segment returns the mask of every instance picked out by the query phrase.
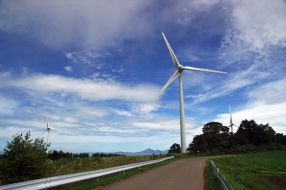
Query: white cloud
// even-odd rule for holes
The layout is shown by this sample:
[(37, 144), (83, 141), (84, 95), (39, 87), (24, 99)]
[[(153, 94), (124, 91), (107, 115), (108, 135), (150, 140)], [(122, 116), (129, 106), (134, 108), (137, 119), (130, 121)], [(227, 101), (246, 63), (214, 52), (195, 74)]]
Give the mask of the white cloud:
[(139, 114), (148, 114), (152, 111), (157, 111), (160, 107), (160, 105), (156, 103), (152, 104), (151, 103), (147, 104), (143, 103), (135, 103), (130, 106), (132, 111), (133, 112)]
[(35, 74), (27, 76), (16, 76), (12, 77), (8, 74), (2, 73), (0, 77), (2, 81), (7, 81), (2, 84), (1, 88), (17, 88), (25, 90), (23, 91), (28, 91), (40, 93), (63, 93), (77, 96), (83, 99), (99, 101), (100, 100), (109, 100), (113, 99), (129, 101), (139, 101), (137, 102), (149, 101), (155, 94), (159, 90), (156, 87), (148, 84), (126, 85), (116, 82), (112, 80), (102, 80), (97, 81), (84, 78), (85, 79), (78, 79), (61, 76), (57, 75), (53, 75)]
[(95, 108), (87, 106), (81, 106), (77, 112), (80, 117), (81, 115), (81, 118), (85, 116), (90, 117), (103, 117), (107, 115), (108, 115), (109, 112), (106, 109), (102, 108)]
[(67, 47), (71, 45), (76, 45), (81, 47), (97, 49), (101, 47), (113, 46), (120, 43), (126, 38), (132, 38), (144, 35), (150, 31), (149, 20), (141, 15), (137, 15), (146, 2), (141, 0), (137, 1), (70, 1), (60, 0), (56, 2), (52, 1), (9, 1), (3, 0), (0, 9), (1, 15), (0, 28), (9, 31), (29, 36), (32, 35), (40, 42), (46, 45), (54, 48)]
[(230, 20), (229, 27), (223, 42), (222, 43), (222, 59), (227, 63), (235, 63), (238, 61), (244, 60), (254, 56), (256, 57), (260, 56), (263, 60), (276, 51), (274, 47), (286, 47), (286, 24), (285, 20), (286, 14), (286, 3), (282, 0), (275, 0), (271, 1), (263, 0), (262, 1), (248, 0), (237, 1), (233, 0), (233, 4), (232, 19)]
[(96, 65), (99, 70), (104, 64), (96, 64), (98, 58), (103, 57), (105, 56), (101, 55), (94, 51), (86, 50), (82, 50), (84, 51), (70, 52), (66, 53), (66, 57), (72, 61), (72, 62), (76, 63), (92, 65)]
[(134, 115), (131, 113), (131, 112), (123, 110), (113, 109), (111, 110), (117, 115), (125, 116), (130, 117)]
[[(180, 129), (180, 118), (178, 117), (169, 116), (159, 115), (154, 115), (154, 117), (152, 119), (139, 121), (130, 121), (130, 125), (134, 127), (140, 128), (151, 129), (155, 129), (165, 131), (179, 131)], [(199, 122), (189, 118), (185, 118), (185, 125), (186, 129), (194, 129), (198, 128)]]
[(72, 72), (72, 67), (71, 66), (67, 66), (63, 68), (65, 69), (65, 70), (69, 72)]
[(0, 96), (0, 114), (3, 115), (9, 115), (13, 114), (14, 110), (15, 109), (20, 105), (15, 100), (7, 98)]
[(121, 68), (122, 69), (115, 70), (117, 69), (112, 69), (112, 73), (113, 72), (121, 73), (125, 70)]
[(286, 95), (285, 97), (286, 91), (286, 79), (282, 79), (282, 80), (275, 81), (267, 83), (263, 85), (257, 87), (249, 92), (248, 95), (250, 99), (254, 99), (254, 101), (258, 101), (264, 103), (262, 104), (267, 104), (282, 103), (286, 102)]
[(279, 0), (268, 1), (266, 0), (259, 1), (251, 0), (253, 1), (245, 0), (240, 1), (235, 2), (236, 5), (232, 12), (233, 20), (233, 25), (235, 28), (237, 33), (236, 33), (231, 36), (235, 36), (236, 40), (240, 40), (245, 43), (249, 45), (249, 51), (257, 51), (268, 46), (275, 45), (286, 46), (286, 24), (285, 20), (286, 14), (286, 6), (285, 1)]

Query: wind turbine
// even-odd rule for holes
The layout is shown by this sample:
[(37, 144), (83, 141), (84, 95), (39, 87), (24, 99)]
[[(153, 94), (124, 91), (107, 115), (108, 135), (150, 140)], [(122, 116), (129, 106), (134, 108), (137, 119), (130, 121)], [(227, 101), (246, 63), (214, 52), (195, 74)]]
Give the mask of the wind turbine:
[[(47, 145), (49, 142), (49, 137), (51, 128), (53, 130), (59, 131), (57, 129), (50, 127), (48, 122), (48, 118), (46, 115), (47, 129), (45, 131), (40, 134), (37, 138), (38, 138), (46, 132), (48, 132), (47, 141)], [(48, 150), (47, 148), (47, 152), (48, 154)]]
[(229, 104), (230, 118), (230, 126), (228, 127), (231, 127), (231, 133), (233, 133), (233, 126), (239, 127), (237, 125), (233, 124), (232, 119), (232, 114), (230, 105)]
[(171, 77), (151, 102), (154, 103), (169, 85), (172, 81), (174, 81), (178, 76), (179, 78), (179, 87), (180, 107), (180, 122), (181, 142), (181, 153), (186, 153), (186, 138), (185, 127), (184, 108), (183, 90), (182, 83), (182, 72), (185, 70), (190, 70), (208, 72), (212, 72), (224, 74), (228, 74), (225, 72), (215, 70), (205, 69), (187, 66), (184, 66), (180, 64), (175, 55), (163, 32), (162, 33), (163, 37), (165, 41), (171, 55), (173, 63), (176, 69), (175, 73), (171, 76)]

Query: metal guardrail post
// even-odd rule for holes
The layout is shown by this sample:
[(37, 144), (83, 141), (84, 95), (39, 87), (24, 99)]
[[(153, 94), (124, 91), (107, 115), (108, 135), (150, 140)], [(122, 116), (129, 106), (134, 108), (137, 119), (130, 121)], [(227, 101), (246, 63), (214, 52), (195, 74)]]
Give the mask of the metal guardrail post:
[(232, 190), (232, 189), (226, 181), (224, 176), (219, 173), (219, 168), (216, 167), (212, 160), (211, 161), (211, 162), (213, 169), (216, 173), (225, 189), (228, 190)]
[(62, 185), (75, 182), (93, 178), (97, 178), (97, 181), (101, 175), (102, 176), (108, 175), (114, 173), (123, 172), (127, 170), (136, 168), (152, 164), (175, 158), (172, 156), (170, 157), (162, 158), (157, 160), (153, 160), (149, 161), (126, 165), (109, 168), (104, 169), (78, 173), (59, 176), (53, 177), (45, 178), (34, 180), (5, 185), (0, 186), (0, 190), (32, 190), (45, 189)]

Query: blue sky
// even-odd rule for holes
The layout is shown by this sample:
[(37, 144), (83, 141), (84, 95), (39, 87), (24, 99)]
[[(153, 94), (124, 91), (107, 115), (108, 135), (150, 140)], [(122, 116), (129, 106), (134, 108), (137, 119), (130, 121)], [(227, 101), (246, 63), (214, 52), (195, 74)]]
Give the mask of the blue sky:
[(221, 122), (225, 126), (229, 126), (229, 114), (228, 105), (232, 106), (233, 122), (238, 126), (243, 119), (254, 119), (257, 123), (270, 124), (276, 132), (286, 134), (286, 80), (285, 76), (286, 46), (286, 3), (282, 0), (211, 0), (151, 1), (147, 0), (105, 1), (33, 1), (1, 0), (0, 5), (0, 137), (0, 149), (3, 149), (16, 133), (31, 131), (32, 138), (38, 137), (46, 128), (46, 115), (48, 115), (50, 126), (62, 131), (50, 131), (51, 149), (73, 152), (91, 152), (140, 151), (148, 148), (166, 150), (174, 143), (180, 143), (179, 118), (179, 93), (178, 78), (174, 81), (155, 104), (149, 104), (155, 96), (175, 71), (170, 54), (162, 36), (164, 32), (181, 65), (226, 71), (228, 75), (190, 71), (183, 72), (187, 144), (191, 143), (194, 136), (202, 133), (202, 128), (205, 123), (213, 121)]

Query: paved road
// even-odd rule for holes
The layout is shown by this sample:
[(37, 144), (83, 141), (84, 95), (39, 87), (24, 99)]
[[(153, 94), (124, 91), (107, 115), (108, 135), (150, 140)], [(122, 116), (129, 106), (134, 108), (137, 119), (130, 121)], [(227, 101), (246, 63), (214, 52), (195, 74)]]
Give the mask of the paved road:
[(204, 168), (206, 164), (206, 160), (211, 157), (201, 157), (197, 158), (194, 158), (179, 160), (157, 168), (147, 171), (115, 183), (106, 186), (98, 189), (101, 190), (202, 190), (204, 185), (203, 172)]

